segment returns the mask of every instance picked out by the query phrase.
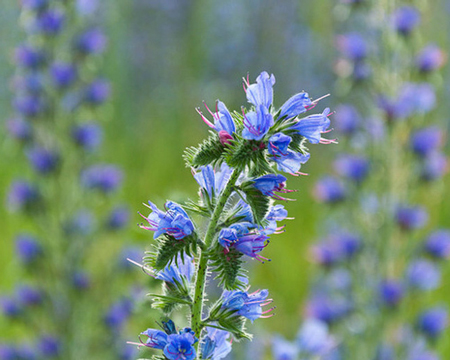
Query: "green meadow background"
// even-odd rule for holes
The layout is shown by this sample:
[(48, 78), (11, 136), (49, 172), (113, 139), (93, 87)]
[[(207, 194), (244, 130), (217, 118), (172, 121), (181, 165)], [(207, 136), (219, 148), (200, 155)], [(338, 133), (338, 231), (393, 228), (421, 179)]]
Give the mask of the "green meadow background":
[[(214, 0), (109, 0), (103, 2), (102, 20), (109, 38), (108, 50), (104, 58), (102, 72), (113, 84), (113, 96), (103, 112), (105, 134), (101, 157), (106, 162), (113, 162), (122, 167), (126, 175), (124, 185), (116, 199), (127, 202), (132, 210), (132, 222), (122, 238), (124, 243), (148, 246), (153, 236), (134, 225), (141, 220), (136, 212), (145, 210), (142, 203), (150, 199), (161, 206), (166, 199), (179, 200), (196, 196), (197, 186), (181, 157), (185, 147), (198, 144), (207, 134), (207, 128), (194, 109), (204, 100), (211, 106), (217, 98), (224, 101), (230, 109), (239, 109), (246, 101), (241, 78), (249, 73), (252, 80), (263, 70), (276, 74), (275, 105), (279, 106), (291, 95), (302, 90), (308, 91), (313, 98), (336, 92), (333, 66), (336, 56), (333, 43), (337, 32), (336, 15), (336, 1)], [(295, 220), (287, 222), (286, 233), (275, 237), (263, 254), (273, 260), (265, 264), (255, 263), (251, 265), (251, 278), (254, 288), (268, 288), (277, 305), (276, 316), (254, 325), (293, 339), (300, 323), (302, 309), (314, 271), (308, 247), (323, 231), (322, 225), (329, 211), (327, 207), (314, 202), (311, 192), (315, 179), (329, 170), (334, 152), (339, 145), (311, 146), (311, 161), (301, 169), (311, 175), (298, 178), (289, 178), (288, 187), (300, 190), (293, 196), (299, 200), (285, 205)], [(0, 11), (0, 170), (0, 198), (3, 205), (11, 181), (14, 177), (31, 172), (19, 147), (8, 137), (3, 124), (12, 113), (10, 83), (14, 70), (12, 59), (13, 49), (25, 37), (17, 24), (19, 14), (17, 0), (2, 0)], [(14, 258), (13, 239), (15, 233), (28, 226), (22, 216), (10, 214), (0, 205), (0, 292), (11, 290), (18, 279), (18, 264)], [(450, 51), (449, 30), (450, 2), (433, 0), (432, 11), (422, 25), (424, 36)], [(431, 224), (450, 227), (450, 191), (448, 175), (444, 180), (445, 191), (439, 207), (431, 209), (433, 217)], [(449, 69), (444, 69), (443, 90), (439, 96), (440, 117), (450, 127), (449, 103), (450, 87)], [(444, 272), (442, 285), (436, 296), (439, 301), (450, 303), (450, 266)], [(450, 334), (445, 334), (440, 346), (450, 358)], [(332, 96), (320, 103), (319, 109), (338, 104), (338, 98)], [(10, 330), (0, 319), (0, 338), (7, 337)], [(143, 330), (137, 323), (129, 332), (134, 335)]]

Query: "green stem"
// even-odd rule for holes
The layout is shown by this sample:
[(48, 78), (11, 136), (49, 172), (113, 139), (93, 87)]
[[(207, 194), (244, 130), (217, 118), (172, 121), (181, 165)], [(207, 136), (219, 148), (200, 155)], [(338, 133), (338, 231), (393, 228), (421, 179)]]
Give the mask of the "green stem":
[[(204, 242), (206, 251), (201, 251), (197, 271), (197, 275), (195, 285), (195, 289), (194, 300), (191, 311), (191, 326), (197, 337), (200, 338), (201, 332), (203, 328), (202, 316), (204, 297), (204, 293), (207, 271), (207, 266), (209, 258), (208, 256), (207, 249), (209, 248), (217, 230), (217, 225), (226, 203), (232, 192), (234, 186), (239, 176), (240, 172), (235, 169), (232, 174), (227, 184), (217, 202), (206, 233)], [(195, 346), (198, 348), (198, 341)]]

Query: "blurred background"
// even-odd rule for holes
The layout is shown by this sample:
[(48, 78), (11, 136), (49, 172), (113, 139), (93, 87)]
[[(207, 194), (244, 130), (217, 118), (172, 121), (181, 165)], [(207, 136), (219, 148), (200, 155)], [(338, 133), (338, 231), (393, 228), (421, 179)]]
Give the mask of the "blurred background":
[[(116, 200), (127, 203), (132, 211), (130, 224), (117, 241), (117, 247), (126, 244), (148, 249), (153, 235), (135, 226), (140, 220), (137, 211), (145, 211), (142, 203), (149, 200), (161, 206), (166, 199), (179, 200), (196, 197), (197, 186), (182, 158), (183, 148), (200, 143), (209, 131), (195, 110), (204, 101), (211, 106), (217, 98), (225, 102), (230, 110), (247, 104), (241, 78), (249, 74), (252, 81), (263, 69), (276, 76), (274, 105), (279, 106), (292, 94), (305, 89), (313, 99), (331, 92), (331, 97), (321, 101), (318, 109), (338, 104), (341, 90), (337, 88), (334, 70), (336, 58), (335, 37), (342, 23), (336, 22), (341, 10), (337, 1), (213, 0), (125, 0), (102, 2), (101, 22), (108, 37), (108, 47), (102, 63), (101, 73), (112, 82), (112, 98), (105, 106), (101, 119), (105, 131), (101, 157), (106, 162), (115, 163), (123, 169), (126, 178)], [(288, 188), (299, 189), (295, 201), (285, 205), (294, 221), (287, 222), (286, 232), (275, 237), (263, 254), (273, 260), (264, 264), (257, 263), (250, 265), (253, 288), (269, 288), (277, 307), (276, 316), (249, 326), (251, 332), (258, 332), (257, 326), (292, 339), (300, 326), (303, 306), (314, 271), (308, 246), (321, 234), (323, 223), (329, 209), (315, 202), (312, 195), (313, 184), (321, 174), (329, 170), (335, 144), (325, 146), (310, 146), (311, 160), (301, 169), (311, 175), (288, 179)], [(13, 50), (25, 37), (18, 25), (19, 7), (16, 0), (3, 0), (0, 16), (0, 111), (2, 124), (12, 114), (10, 83), (14, 71)], [(0, 209), (1, 244), (0, 249), (0, 291), (9, 291), (19, 279), (19, 263), (15, 261), (13, 239), (16, 232), (27, 227), (26, 218), (9, 213), (3, 205)], [(11, 179), (31, 171), (19, 147), (10, 138), (4, 126), (0, 126), (0, 199), (4, 204)], [(449, 25), (450, 1), (433, 0), (432, 13), (422, 25), (422, 31), (447, 52), (450, 48)], [(450, 222), (450, 192), (447, 175), (444, 194), (437, 208), (432, 210), (434, 225), (448, 226)], [(449, 127), (450, 72), (445, 68), (438, 113)], [(450, 266), (444, 269), (442, 287), (433, 295), (443, 302), (450, 302)], [(146, 320), (134, 320), (128, 330), (131, 337), (151, 325), (152, 316), (147, 313)], [(10, 338), (10, 324), (0, 318), (0, 338)], [(450, 358), (450, 334), (442, 340), (442, 349)], [(103, 253), (98, 251), (99, 265)]]

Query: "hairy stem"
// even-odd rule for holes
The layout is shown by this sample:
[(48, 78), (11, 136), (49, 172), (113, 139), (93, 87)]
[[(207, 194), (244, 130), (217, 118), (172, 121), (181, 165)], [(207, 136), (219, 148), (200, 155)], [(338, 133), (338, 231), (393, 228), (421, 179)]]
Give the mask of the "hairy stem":
[[(202, 314), (204, 298), (204, 292), (207, 270), (208, 259), (207, 249), (209, 248), (217, 230), (217, 225), (221, 214), (232, 192), (232, 190), (239, 176), (240, 172), (235, 169), (232, 174), (227, 184), (219, 198), (208, 226), (204, 241), (206, 251), (201, 251), (197, 271), (197, 275), (195, 283), (195, 289), (194, 300), (191, 312), (191, 326), (197, 337), (200, 339), (202, 328), (203, 330), (202, 318)], [(195, 346), (198, 348), (199, 341)]]

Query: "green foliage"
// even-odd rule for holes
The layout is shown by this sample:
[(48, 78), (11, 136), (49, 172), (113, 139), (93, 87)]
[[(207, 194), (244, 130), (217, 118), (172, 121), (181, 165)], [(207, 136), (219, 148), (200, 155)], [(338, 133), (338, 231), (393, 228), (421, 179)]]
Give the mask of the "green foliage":
[(167, 316), (169, 314), (178, 307), (182, 305), (192, 305), (192, 300), (190, 294), (188, 282), (184, 278), (181, 283), (175, 280), (174, 283), (163, 282), (163, 295), (149, 294), (149, 296), (153, 297), (153, 302), (152, 307), (157, 309), (161, 309)]
[[(252, 335), (246, 332), (245, 329), (246, 318), (238, 315), (236, 310), (226, 309), (222, 308), (222, 302), (219, 300), (211, 309), (208, 319), (205, 321), (209, 324), (206, 326), (216, 327), (228, 331), (234, 335), (238, 339), (245, 338), (250, 340), (252, 339)], [(217, 322), (218, 326), (214, 324)]]
[(190, 147), (185, 150), (183, 157), (185, 161), (187, 167), (195, 167), (204, 166), (210, 164), (214, 165), (216, 163), (221, 159), (224, 150), (224, 146), (220, 142), (219, 138), (216, 132), (210, 131), (211, 135), (200, 144), (196, 147)]
[(219, 279), (219, 285), (221, 285), (228, 290), (235, 290), (243, 287), (245, 284), (237, 278), (239, 277), (244, 275), (242, 267), (243, 260), (242, 259), (243, 254), (236, 250), (235, 248), (231, 247), (228, 252), (218, 243), (211, 251), (211, 265), (217, 274), (216, 279)]
[(177, 241), (173, 236), (166, 234), (162, 235), (156, 239), (156, 244), (153, 251), (147, 251), (144, 260), (145, 264), (157, 270), (162, 270), (172, 261), (177, 261), (177, 254), (184, 252), (191, 257), (196, 251), (196, 245), (197, 237), (195, 233)]
[(191, 200), (189, 200), (183, 204), (183, 208), (187, 211), (200, 215), (204, 217), (210, 218), (212, 213), (209, 207), (202, 205), (204, 204), (199, 204)]
[(249, 181), (241, 185), (239, 189), (245, 194), (245, 200), (251, 208), (253, 216), (254, 222), (259, 225), (264, 226), (265, 222), (264, 220), (269, 210), (271, 202), (271, 197), (263, 195), (260, 191), (253, 186), (253, 182)]
[(308, 153), (308, 149), (305, 145), (307, 142), (306, 138), (302, 136), (297, 133), (290, 133), (292, 134), (288, 134), (292, 139), (291, 143), (289, 144), (289, 148), (294, 151), (296, 152), (305, 154)]

